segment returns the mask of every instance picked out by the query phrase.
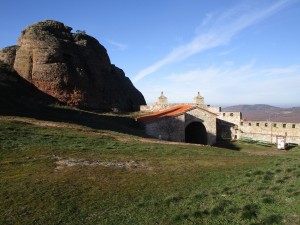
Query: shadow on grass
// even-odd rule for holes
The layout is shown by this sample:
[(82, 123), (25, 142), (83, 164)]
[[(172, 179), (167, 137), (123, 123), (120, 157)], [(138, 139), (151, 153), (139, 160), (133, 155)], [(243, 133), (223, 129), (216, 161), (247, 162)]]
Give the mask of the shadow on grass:
[(224, 140), (218, 140), (216, 144), (214, 146), (221, 148), (228, 149), (232, 150), (239, 151), (241, 148), (236, 145), (235, 144), (235, 143), (230, 141)]
[[(99, 114), (93, 112), (76, 110), (71, 108), (51, 107), (48, 105), (59, 105), (60, 103), (54, 98), (39, 90), (29, 82), (21, 77), (14, 71), (0, 61), (0, 71), (2, 76), (2, 80), (0, 80), (0, 116), (18, 116), (32, 118), (40, 120), (46, 120), (56, 122), (64, 122), (87, 126), (94, 129), (107, 130), (140, 136), (144, 136), (144, 132), (132, 118), (124, 116), (119, 116)], [(103, 109), (108, 110), (107, 107)]]
[(134, 119), (127, 116), (118, 115), (118, 116), (102, 114), (97, 113), (89, 111), (83, 111), (70, 108), (60, 108), (47, 106), (36, 104), (34, 106), (26, 104), (18, 103), (18, 105), (12, 103), (11, 105), (6, 105), (6, 107), (0, 107), (0, 116), (16, 116), (32, 118), (40, 120), (45, 120), (55, 122), (59, 122), (72, 123), (89, 127), (93, 129), (114, 131), (126, 134), (134, 135), (142, 137), (146, 137), (144, 131)]
[(287, 145), (285, 150), (291, 150), (299, 146), (296, 144), (290, 143), (288, 144)]

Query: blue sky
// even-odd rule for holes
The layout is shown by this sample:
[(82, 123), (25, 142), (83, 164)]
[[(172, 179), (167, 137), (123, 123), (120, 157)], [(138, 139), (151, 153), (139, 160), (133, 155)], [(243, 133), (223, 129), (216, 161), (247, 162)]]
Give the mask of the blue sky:
[(1, 1), (0, 40), (0, 48), (16, 44), (22, 30), (27, 26), (46, 19), (58, 20), (73, 28), (74, 32), (79, 29), (96, 38), (107, 50), (112, 63), (123, 69), (126, 74), (146, 98), (147, 103), (154, 103), (162, 90), (170, 101), (180, 103), (191, 102), (199, 90), (208, 105), (225, 106), (240, 104), (267, 104), (287, 107), (300, 105), (300, 0), (294, 0), (193, 0), (125, 0), (71, 1), (19, 0), (19, 1)]

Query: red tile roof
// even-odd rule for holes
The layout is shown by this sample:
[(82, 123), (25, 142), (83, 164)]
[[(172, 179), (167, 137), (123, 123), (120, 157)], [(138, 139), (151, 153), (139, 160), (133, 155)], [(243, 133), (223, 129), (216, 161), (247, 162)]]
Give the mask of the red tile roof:
[(188, 105), (179, 105), (168, 109), (161, 111), (145, 115), (137, 118), (137, 121), (141, 122), (146, 123), (152, 122), (166, 117), (171, 117), (180, 115), (194, 108), (198, 108), (196, 106)]

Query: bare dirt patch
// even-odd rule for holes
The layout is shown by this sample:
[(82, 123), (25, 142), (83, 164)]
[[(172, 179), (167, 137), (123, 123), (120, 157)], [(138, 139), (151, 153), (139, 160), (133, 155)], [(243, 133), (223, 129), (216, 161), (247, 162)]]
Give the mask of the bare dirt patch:
[(56, 155), (55, 160), (56, 167), (55, 170), (61, 170), (67, 167), (80, 166), (100, 166), (109, 167), (132, 170), (135, 169), (146, 169), (148, 170), (152, 168), (148, 167), (145, 163), (133, 160), (129, 161), (122, 162), (120, 161), (114, 161), (88, 160), (83, 159), (65, 158), (57, 157)]

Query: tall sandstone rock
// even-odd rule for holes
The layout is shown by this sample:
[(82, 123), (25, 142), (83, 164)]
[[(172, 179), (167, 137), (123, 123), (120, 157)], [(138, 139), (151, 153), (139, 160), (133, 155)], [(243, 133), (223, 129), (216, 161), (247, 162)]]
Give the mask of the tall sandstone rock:
[(111, 64), (109, 57), (105, 48), (94, 38), (88, 35), (83, 32), (71, 33), (72, 28), (66, 26), (62, 23), (50, 20), (46, 20), (35, 24), (26, 28), (22, 33), (18, 40), (18, 46), (13, 46), (3, 49), (0, 53), (0, 60), (13, 67), (18, 74), (33, 84), (42, 91), (69, 105), (83, 108), (105, 110), (117, 109), (123, 111), (134, 111), (139, 110), (139, 106), (145, 104), (144, 97), (133, 85), (121, 69)]

